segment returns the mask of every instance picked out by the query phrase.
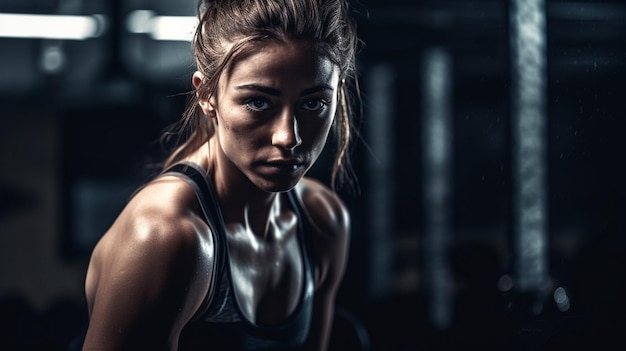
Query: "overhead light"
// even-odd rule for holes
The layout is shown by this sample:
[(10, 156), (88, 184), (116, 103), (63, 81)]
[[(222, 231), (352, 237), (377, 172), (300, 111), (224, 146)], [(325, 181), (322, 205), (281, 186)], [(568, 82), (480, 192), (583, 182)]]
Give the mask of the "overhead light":
[(0, 13), (0, 37), (11, 38), (46, 39), (75, 40), (83, 40), (100, 36), (103, 34), (106, 28), (106, 18), (101, 15), (90, 15), (86, 16), (68, 15), (48, 15), (34, 14)]
[(145, 10), (137, 10), (130, 13), (127, 18), (126, 24), (127, 28), (131, 33), (142, 34), (148, 34), (152, 39), (157, 40), (182, 41), (191, 41), (198, 22), (196, 16), (157, 16), (153, 11)]

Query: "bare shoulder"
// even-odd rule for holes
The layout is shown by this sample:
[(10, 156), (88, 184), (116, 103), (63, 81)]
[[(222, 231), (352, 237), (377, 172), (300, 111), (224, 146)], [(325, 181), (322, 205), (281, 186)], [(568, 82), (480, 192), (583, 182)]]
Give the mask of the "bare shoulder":
[(105, 251), (109, 254), (126, 250), (127, 248), (162, 251), (156, 253), (174, 254), (176, 250), (196, 250), (201, 240), (210, 240), (210, 235), (203, 235), (208, 229), (203, 226), (202, 220), (198, 213), (197, 206), (192, 188), (182, 180), (174, 177), (165, 177), (153, 181), (141, 189), (129, 202), (104, 236), (96, 249)]
[(312, 178), (303, 178), (296, 189), (309, 219), (317, 232), (331, 236), (337, 239), (344, 237), (349, 233), (350, 217), (346, 206), (340, 197), (334, 191), (324, 184), (317, 180)]
[[(179, 323), (183, 323), (191, 317), (206, 295), (213, 266), (213, 242), (210, 230), (199, 214), (193, 190), (185, 181), (175, 177), (164, 177), (153, 181), (145, 186), (132, 198), (108, 231), (102, 238), (94, 250), (89, 267), (85, 287), (90, 310), (94, 310), (94, 301), (99, 301), (99, 308), (105, 308), (109, 303), (113, 304), (127, 301), (130, 309), (133, 304), (144, 307), (157, 302), (165, 309), (182, 308)], [(163, 297), (168, 297), (168, 303), (163, 303)]]
[(350, 217), (347, 207), (338, 195), (324, 184), (312, 178), (305, 178), (297, 185), (296, 190), (312, 228), (312, 246), (310, 250), (316, 269), (316, 287), (320, 297), (333, 295), (340, 283), (346, 266), (350, 236)]

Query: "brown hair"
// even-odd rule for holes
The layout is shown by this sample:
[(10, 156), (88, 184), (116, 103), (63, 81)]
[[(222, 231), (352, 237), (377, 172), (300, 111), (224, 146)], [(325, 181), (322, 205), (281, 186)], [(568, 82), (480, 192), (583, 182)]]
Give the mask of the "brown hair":
[(164, 164), (164, 169), (179, 161), (213, 135), (214, 131), (211, 124), (207, 122), (198, 104), (199, 99), (207, 99), (215, 93), (220, 76), (232, 63), (234, 59), (248, 44), (266, 40), (281, 40), (298, 39), (309, 40), (318, 45), (327, 57), (340, 68), (339, 105), (333, 127), (337, 148), (332, 171), (331, 183), (332, 187), (346, 183), (352, 184), (355, 179), (350, 162), (349, 150), (354, 127), (353, 120), (353, 96), (358, 97), (358, 86), (355, 71), (355, 58), (358, 42), (355, 23), (350, 13), (350, 9), (347, 0), (200, 0), (198, 3), (198, 24), (192, 43), (197, 70), (202, 73), (203, 79), (200, 85), (189, 97), (187, 108), (182, 118), (164, 136), (164, 140), (168, 140), (171, 136), (177, 136), (175, 148)]

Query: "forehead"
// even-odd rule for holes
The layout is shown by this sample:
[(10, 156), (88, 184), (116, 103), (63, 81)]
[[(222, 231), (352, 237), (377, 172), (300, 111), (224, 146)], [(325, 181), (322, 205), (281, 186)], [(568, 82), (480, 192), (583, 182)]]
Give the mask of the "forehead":
[(261, 83), (276, 84), (286, 80), (313, 84), (320, 83), (333, 84), (334, 81), (338, 81), (339, 69), (328, 57), (325, 51), (313, 43), (302, 40), (288, 40), (284, 41), (272, 40), (250, 43), (234, 58), (230, 67), (224, 74), (222, 78), (225, 83), (256, 81)]

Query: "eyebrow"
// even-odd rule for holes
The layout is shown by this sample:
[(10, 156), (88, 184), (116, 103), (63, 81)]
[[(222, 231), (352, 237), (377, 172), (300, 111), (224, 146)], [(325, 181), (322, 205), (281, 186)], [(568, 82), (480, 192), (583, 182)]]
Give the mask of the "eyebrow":
[[(281, 96), (281, 91), (277, 89), (270, 87), (262, 85), (256, 84), (246, 84), (244, 85), (236, 86), (235, 89), (240, 90), (247, 90), (258, 91), (269, 95), (276, 96)], [(319, 91), (326, 91), (324, 90), (332, 91), (334, 90), (330, 85), (326, 84), (319, 84), (319, 85), (303, 90), (300, 95), (304, 96), (315, 93)]]

